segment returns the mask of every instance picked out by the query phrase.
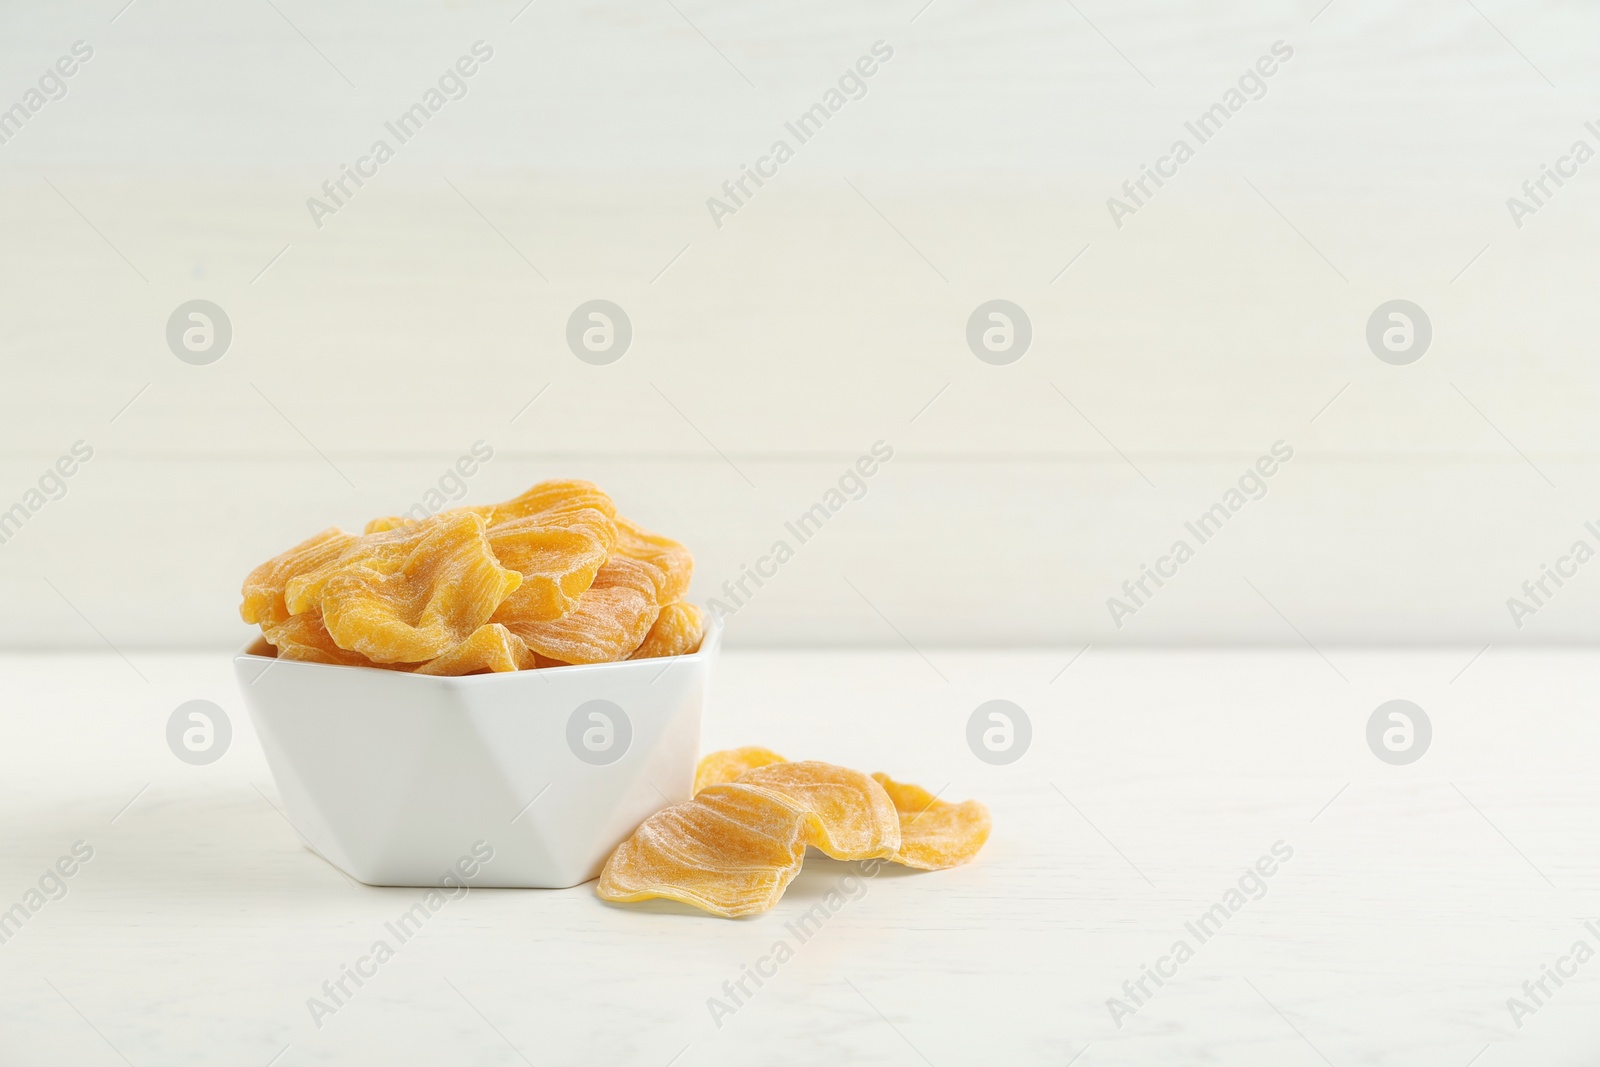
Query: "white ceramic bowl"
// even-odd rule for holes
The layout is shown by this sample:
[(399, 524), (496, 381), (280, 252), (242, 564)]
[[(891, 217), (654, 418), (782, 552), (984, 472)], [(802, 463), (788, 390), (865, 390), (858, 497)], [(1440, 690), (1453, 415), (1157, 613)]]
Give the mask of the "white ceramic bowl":
[(235, 673), (288, 815), (310, 848), (364, 884), (436, 887), (464, 856), (493, 852), (471, 880), (475, 886), (562, 888), (596, 877), (609, 853), (654, 811), (691, 798), (703, 707), (723, 628), (712, 620), (698, 652), (688, 656), (456, 677), (437, 677), (276, 659), (260, 640), (235, 657)]

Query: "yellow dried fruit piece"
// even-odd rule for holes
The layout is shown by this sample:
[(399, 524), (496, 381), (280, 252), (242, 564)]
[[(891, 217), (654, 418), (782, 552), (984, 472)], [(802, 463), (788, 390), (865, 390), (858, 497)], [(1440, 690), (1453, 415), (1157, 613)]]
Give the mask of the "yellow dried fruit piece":
[(693, 556), (679, 543), (653, 533), (620, 516), (615, 521), (617, 537), (611, 555), (596, 573), (590, 587), (579, 597), (575, 608), (557, 619), (541, 622), (509, 620), (498, 614), (493, 621), (502, 621), (537, 654), (566, 664), (608, 662), (626, 658), (643, 644), (663, 605), (679, 599), (687, 589), (693, 571)]
[[(596, 890), (603, 899), (625, 902), (663, 896), (730, 917), (765, 911), (774, 905), (800, 868), (807, 845), (839, 859), (856, 860), (894, 855), (900, 844), (899, 816), (881, 784), (861, 772), (814, 761), (791, 763), (779, 761), (744, 772), (737, 782), (706, 785), (689, 802), (655, 813), (611, 855)], [(721, 763), (724, 770), (735, 768), (740, 761), (731, 758)]]
[(702, 640), (704, 629), (703, 613), (697, 605), (686, 601), (675, 601), (663, 607), (641, 645), (630, 655), (629, 659), (646, 659), (691, 654), (697, 650)]
[[(313, 568), (296, 575), (286, 583), (284, 594), (287, 610), (293, 615), (320, 609), (323, 590), (333, 576), (350, 567), (358, 565), (374, 568), (391, 568), (399, 565), (413, 548), (423, 528), (421, 523), (402, 522), (392, 528), (354, 538), (346, 545), (343, 552)], [(439, 516), (429, 522), (437, 524)]]
[(312, 611), (289, 617), (275, 624), (263, 625), (263, 634), (266, 641), (276, 647), (278, 658), (351, 666), (375, 666), (364, 655), (339, 648), (326, 630), (320, 612)]
[(328, 631), (340, 648), (360, 652), (377, 663), (421, 663), (441, 655), (469, 638), (522, 582), (522, 575), (499, 565), (488, 544), (484, 519), (472, 513), (454, 512), (386, 532), (363, 536), (340, 558), (331, 574), (320, 579), (320, 605)]
[(544, 622), (508, 622), (507, 627), (539, 655), (568, 664), (607, 662), (624, 659), (643, 642), (660, 610), (654, 594), (655, 580), (650, 567), (635, 560), (614, 556), (599, 569), (590, 588), (579, 598), (577, 608), (560, 618)]
[(894, 855), (901, 847), (901, 822), (896, 807), (881, 784), (865, 773), (817, 761), (774, 763), (745, 772), (734, 784), (777, 793), (803, 808), (807, 814), (807, 844), (838, 860), (858, 860)]
[(407, 526), (419, 520), (414, 520), (401, 516), (383, 516), (369, 521), (363, 529), (363, 534), (382, 533)]
[(696, 775), (696, 793), (692, 801), (656, 812), (613, 852), (602, 873), (596, 892), (605, 900), (626, 902), (658, 897), (677, 900), (723, 916), (734, 917), (770, 910), (799, 871), (807, 845), (839, 859), (858, 860), (887, 856), (896, 863), (925, 870), (943, 869), (970, 861), (987, 839), (991, 825), (987, 808), (976, 801), (948, 804), (917, 786), (814, 761), (790, 763), (769, 750), (753, 747), (715, 752), (702, 760)]
[(577, 608), (579, 597), (589, 588), (615, 546), (617, 531), (609, 498), (587, 482), (567, 482), (538, 485), (530, 493), (539, 493), (536, 511), (528, 502), (501, 518), (501, 511), (511, 505), (498, 505), (490, 516), (489, 541), (498, 561), (522, 574), (525, 581), (498, 609), (495, 622), (535, 622), (556, 620)]
[(589, 511), (569, 517), (565, 524), (553, 524), (537, 516), (496, 525), (488, 530), (491, 547), (502, 564), (524, 575), (523, 585), (500, 606), (498, 620), (535, 622), (557, 619), (576, 608), (580, 596), (589, 588), (611, 552), (616, 528), (597, 511)]
[(693, 788), (695, 794), (709, 786), (735, 781), (746, 772), (766, 765), (786, 762), (785, 758), (768, 749), (756, 746), (748, 746), (711, 753), (701, 759), (697, 767)]
[(439, 656), (416, 668), (415, 673), (423, 675), (458, 676), (484, 672), (508, 672), (534, 667), (534, 656), (523, 643), (501, 624), (486, 624), (477, 630), (463, 642)]
[[(551, 621), (573, 610), (580, 595), (587, 590), (616, 543), (615, 508), (609, 497), (593, 483), (577, 480), (553, 480), (539, 484), (504, 504), (456, 508), (439, 514), (471, 513), (485, 518), (491, 547), (500, 564), (523, 574), (523, 584), (501, 604), (493, 621), (505, 623)], [(418, 520), (405, 516), (385, 516), (367, 523), (366, 533), (379, 533), (414, 525)]]
[[(564, 511), (591, 509), (599, 511), (609, 520), (615, 517), (614, 505), (607, 494), (592, 483), (580, 480), (550, 480), (539, 483), (510, 501), (501, 504), (465, 506), (438, 512), (442, 514), (450, 511), (467, 512), (479, 515), (491, 526), (536, 515), (554, 515)], [(424, 520), (429, 516), (398, 515), (381, 517), (368, 522), (365, 533), (382, 532)]]
[(978, 801), (970, 800), (955, 804), (939, 800), (925, 789), (912, 784), (895, 782), (882, 772), (872, 775), (892, 801), (899, 815), (901, 844), (891, 859), (897, 863), (922, 870), (936, 870), (949, 868), (969, 862), (987, 841), (991, 828), (991, 820), (987, 807)]
[[(543, 482), (505, 503), (451, 509), (432, 516), (390, 516), (373, 519), (360, 537), (330, 529), (253, 570), (246, 581), (241, 616), (268, 629), (299, 615), (316, 615), (276, 634), (293, 655), (430, 672), (517, 669), (681, 655), (697, 650), (706, 625), (699, 607), (682, 602), (692, 576), (693, 558), (683, 545), (616, 516), (613, 501), (592, 482), (561, 480)], [(490, 624), (502, 624), (504, 631), (478, 631)]]
[(598, 896), (612, 902), (629, 902), (655, 898), (672, 899), (727, 918), (770, 910), (801, 868), (806, 846), (807, 813), (800, 806), (771, 791), (733, 784), (710, 786), (688, 803), (666, 808), (647, 819), (608, 859), (597, 884)]
[(550, 480), (537, 484), (511, 500), (497, 505), (468, 509), (483, 514), (491, 527), (522, 519), (541, 516), (550, 517), (587, 511), (598, 511), (607, 521), (616, 518), (615, 506), (608, 495), (592, 483), (580, 480)]
[(336, 527), (330, 527), (253, 569), (243, 582), (240, 616), (246, 623), (258, 623), (264, 626), (280, 623), (292, 615), (285, 602), (285, 590), (290, 581), (304, 574), (318, 570), (336, 560), (357, 538)]
[(654, 533), (619, 515), (616, 519), (617, 539), (615, 550), (617, 555), (638, 561), (650, 567), (655, 583), (656, 601), (661, 606), (683, 598), (689, 587), (693, 570), (693, 556), (684, 545), (664, 536)]

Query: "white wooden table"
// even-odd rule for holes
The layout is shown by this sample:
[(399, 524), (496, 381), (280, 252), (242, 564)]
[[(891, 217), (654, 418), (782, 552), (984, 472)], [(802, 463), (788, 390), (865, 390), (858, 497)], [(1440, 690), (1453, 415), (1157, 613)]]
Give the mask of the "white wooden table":
[[(0, 1061), (9, 1064), (637, 1064), (645, 1067), (803, 1063), (1408, 1065), (1593, 1064), (1600, 1048), (1600, 959), (1584, 963), (1516, 1026), (1507, 1004), (1581, 940), (1600, 948), (1584, 919), (1600, 917), (1600, 791), (1594, 783), (1600, 728), (1592, 707), (1600, 656), (1589, 652), (1347, 651), (1088, 652), (1063, 671), (1077, 649), (1007, 652), (925, 649), (925, 653), (729, 652), (721, 665), (705, 727), (707, 747), (751, 743), (891, 774), (991, 805), (995, 834), (976, 863), (956, 871), (852, 877), (855, 868), (814, 856), (772, 914), (732, 923), (670, 905), (608, 907), (586, 886), (564, 891), (477, 891), (445, 905), (318, 1026), (308, 1008), (424, 891), (356, 886), (302, 846), (276, 807), (277, 795), (221, 654), (0, 658), (0, 909), (25, 902), (42, 877), (52, 893), (0, 947)], [(166, 748), (164, 723), (179, 702), (213, 699), (236, 727), (230, 751), (210, 767), (184, 765)], [(1364, 739), (1373, 708), (1399, 696), (1426, 708), (1435, 732), (1428, 754), (1408, 767), (1380, 763)], [(980, 763), (964, 739), (973, 708), (994, 697), (1016, 701), (1033, 722), (1031, 749), (1010, 766)], [(1189, 929), (1276, 843), (1293, 853), (1203, 944)], [(1135, 1003), (1124, 990), (1149, 964), (1175, 975)], [(788, 926), (833, 892), (837, 906), (802, 939)], [(735, 1004), (726, 989), (759, 963), (770, 975)], [(1117, 1026), (1106, 1002), (1115, 996), (1136, 1009)], [(1182, 938), (1193, 958), (1165, 959)], [(70, 878), (45, 877), (62, 856)], [(784, 940), (784, 963), (761, 962)]]

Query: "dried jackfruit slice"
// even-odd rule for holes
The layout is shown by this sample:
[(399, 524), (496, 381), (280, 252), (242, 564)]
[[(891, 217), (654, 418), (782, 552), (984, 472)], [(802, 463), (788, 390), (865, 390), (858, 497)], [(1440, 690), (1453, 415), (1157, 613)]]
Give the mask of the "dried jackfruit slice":
[(525, 581), (497, 610), (496, 622), (536, 622), (556, 620), (577, 608), (581, 595), (589, 589), (610, 554), (617, 538), (615, 525), (604, 513), (590, 507), (556, 514), (541, 513), (500, 522), (488, 527), (490, 545), (501, 564), (521, 573)]
[(615, 520), (617, 532), (616, 554), (643, 563), (650, 568), (655, 581), (657, 604), (664, 605), (682, 599), (687, 592), (693, 573), (693, 555), (683, 544), (650, 531), (619, 515)]
[(770, 910), (801, 868), (806, 847), (806, 811), (775, 792), (730, 783), (709, 787), (687, 803), (667, 808), (651, 816), (610, 855), (597, 884), (598, 896), (612, 902), (629, 902), (655, 898), (672, 899), (727, 918)]
[(292, 615), (285, 602), (285, 590), (290, 581), (301, 575), (318, 570), (336, 560), (357, 537), (335, 527), (330, 527), (253, 569), (243, 582), (240, 615), (245, 622), (266, 626), (280, 623)]
[[(880, 784), (863, 773), (811, 760), (797, 763), (775, 762), (744, 772), (737, 782), (706, 785), (688, 802), (651, 815), (609, 858), (597, 889), (601, 898), (620, 902), (666, 896), (730, 918), (771, 908), (800, 868), (807, 845), (839, 859), (856, 860), (894, 855), (900, 845), (899, 814)], [(735, 769), (740, 761), (731, 759), (722, 764), (722, 770)]]
[(491, 527), (512, 521), (539, 516), (549, 517), (588, 510), (598, 511), (608, 520), (616, 518), (615, 506), (608, 495), (592, 483), (580, 480), (549, 480), (537, 484), (511, 500), (500, 504), (472, 509), (483, 514)]
[[(360, 537), (331, 529), (255, 569), (246, 582), (241, 615), (266, 627), (302, 614), (317, 613), (319, 621), (283, 631), (282, 640), (307, 655), (334, 656), (323, 645), (396, 669), (463, 670), (469, 661), (497, 670), (514, 659), (519, 669), (688, 654), (698, 647), (706, 625), (698, 607), (681, 602), (692, 576), (693, 558), (683, 545), (616, 516), (613, 501), (591, 482), (545, 481), (505, 503), (451, 509), (432, 516), (389, 516), (372, 520)], [(507, 626), (507, 633), (476, 633), (490, 622)]]
[(898, 849), (891, 858), (896, 863), (923, 870), (936, 870), (949, 868), (969, 862), (987, 841), (991, 828), (991, 820), (987, 807), (974, 799), (955, 804), (939, 800), (925, 789), (912, 784), (896, 782), (880, 772), (872, 775), (892, 801), (899, 815), (901, 841)]
[(617, 539), (610, 556), (596, 573), (590, 586), (578, 599), (576, 608), (556, 619), (540, 622), (507, 619), (498, 614), (493, 621), (502, 621), (537, 654), (567, 664), (609, 662), (626, 658), (643, 644), (663, 605), (679, 599), (687, 589), (693, 571), (693, 556), (679, 543), (646, 530), (620, 516), (615, 520)]
[(340, 558), (332, 574), (320, 580), (320, 604), (327, 630), (341, 648), (359, 652), (378, 663), (422, 663), (441, 655), (470, 637), (523, 580), (519, 573), (501, 566), (491, 551), (482, 517), (464, 511), (438, 515), (412, 526), (362, 537)]
[(590, 588), (582, 594), (575, 609), (558, 619), (542, 622), (507, 622), (507, 627), (539, 655), (568, 664), (608, 662), (623, 659), (643, 642), (661, 609), (655, 598), (656, 583), (650, 567), (638, 561), (614, 555), (599, 569)]
[(326, 630), (320, 612), (312, 611), (288, 617), (278, 623), (263, 625), (263, 635), (266, 641), (276, 647), (278, 658), (350, 666), (376, 666), (363, 655), (340, 648)]
[[(468, 513), (484, 517), (491, 547), (500, 564), (523, 574), (523, 584), (499, 606), (493, 621), (505, 623), (551, 621), (571, 611), (610, 554), (617, 538), (614, 503), (593, 483), (576, 480), (554, 480), (540, 483), (504, 504), (463, 507), (439, 513), (445, 515)], [(415, 525), (419, 520), (406, 516), (384, 516), (367, 523), (366, 533), (380, 533)]]
[(534, 667), (534, 656), (523, 642), (502, 625), (490, 623), (480, 627), (462, 643), (416, 668), (415, 673), (423, 675), (456, 676), (485, 672), (508, 672)]
[(412, 525), (421, 520), (413, 519), (403, 516), (384, 516), (368, 521), (363, 530), (363, 534), (382, 533)]
[(697, 605), (686, 601), (675, 601), (663, 607), (642, 643), (628, 658), (633, 659), (657, 658), (690, 654), (698, 649), (704, 633), (704, 620), (702, 611)]
[(748, 746), (711, 753), (701, 759), (697, 767), (693, 787), (695, 794), (709, 786), (735, 781), (746, 772), (766, 765), (786, 762), (785, 758), (770, 750), (756, 746)]
[[(500, 504), (464, 506), (446, 511), (468, 512), (482, 516), (491, 528), (499, 524), (536, 516), (552, 516), (565, 512), (589, 509), (599, 511), (608, 521), (615, 516), (614, 504), (606, 493), (591, 482), (567, 479), (540, 482), (511, 500)], [(382, 532), (424, 520), (407, 515), (380, 517), (369, 522), (365, 532)]]
[(882, 785), (866, 773), (817, 761), (772, 763), (743, 773), (734, 784), (777, 793), (806, 811), (807, 844), (838, 860), (859, 860), (893, 855), (901, 848), (901, 822), (896, 807)]
[[(292, 577), (285, 585), (284, 598), (289, 613), (294, 615), (313, 610), (320, 610), (323, 591), (328, 581), (335, 575), (351, 566), (358, 565), (381, 569), (399, 566), (424, 534), (424, 523), (403, 522), (393, 528), (353, 538), (338, 555)], [(427, 521), (427, 529), (434, 529), (442, 519), (436, 516)]]

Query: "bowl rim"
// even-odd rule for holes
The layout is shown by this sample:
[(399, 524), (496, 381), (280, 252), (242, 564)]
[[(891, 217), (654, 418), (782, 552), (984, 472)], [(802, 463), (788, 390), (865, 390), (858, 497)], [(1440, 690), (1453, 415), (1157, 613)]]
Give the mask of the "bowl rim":
[(252, 680), (252, 684), (280, 663), (291, 665), (294, 670), (354, 672), (391, 679), (405, 679), (414, 684), (477, 685), (507, 684), (513, 680), (532, 675), (548, 679), (551, 674), (569, 677), (576, 672), (614, 671), (666, 661), (668, 665), (662, 672), (679, 663), (704, 663), (719, 652), (724, 626), (721, 614), (711, 611), (699, 648), (695, 652), (684, 655), (636, 660), (629, 659), (588, 664), (573, 664), (535, 669), (450, 676), (426, 675), (361, 666), (324, 663), (306, 660), (287, 660), (253, 651), (261, 647), (272, 648), (259, 633), (232, 657), (236, 667), (248, 663), (268, 664)]

